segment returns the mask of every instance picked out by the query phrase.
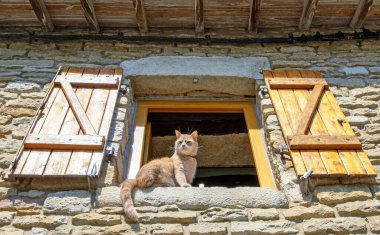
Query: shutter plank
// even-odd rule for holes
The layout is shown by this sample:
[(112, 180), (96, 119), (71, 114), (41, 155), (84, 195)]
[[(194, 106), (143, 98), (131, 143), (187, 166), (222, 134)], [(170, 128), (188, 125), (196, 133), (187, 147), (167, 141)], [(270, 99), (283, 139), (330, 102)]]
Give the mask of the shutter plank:
[[(72, 155), (73, 150), (53, 150), (50, 156), (48, 161), (47, 166), (44, 172), (44, 176), (51, 176), (62, 175), (65, 173), (67, 165)], [(74, 114), (70, 107), (62, 127), (60, 134), (65, 135), (78, 134), (80, 130), (79, 124)], [(86, 109), (87, 109), (88, 104), (92, 94), (92, 89), (81, 89), (76, 89), (76, 94), (78, 98), (81, 105)]]
[[(348, 121), (345, 116), (342, 112), (339, 105), (337, 103), (331, 91), (327, 90), (326, 93), (327, 98), (339, 117), (340, 118), (345, 121), (341, 124), (343, 125), (342, 127), (346, 134), (349, 135), (355, 135)], [(356, 151), (357, 158), (360, 160), (368, 175), (372, 176), (376, 176), (377, 172), (370, 162), (366, 153), (362, 150), (358, 151)]]
[[(40, 112), (45, 115), (43, 115), (39, 117), (34, 126), (31, 130), (31, 133), (39, 133), (44, 122), (58, 94), (59, 88), (53, 88), (52, 91), (51, 95), (49, 96), (47, 100), (44, 109)], [(24, 149), (18, 161), (16, 168), (12, 174), (17, 175), (21, 174), (23, 168), (28, 158), (31, 151), (32, 150), (26, 149)], [(67, 71), (66, 69), (65, 74)]]
[[(302, 112), (295, 95), (293, 89), (280, 89), (278, 91), (280, 95), (282, 103), (283, 103), (287, 117), (290, 122), (293, 135), (296, 131), (298, 126), (299, 120), (300, 115), (301, 116)], [(313, 169), (313, 175), (322, 175), (327, 173), (325, 167), (318, 151), (314, 150), (309, 150), (307, 151), (302, 151), (300, 152), (304, 162), (307, 170)], [(273, 74), (278, 74), (278, 77), (286, 77), (293, 76), (292, 71), (288, 74), (283, 71), (273, 71)]]
[[(286, 140), (286, 136), (293, 135), (292, 130), (290, 126), (290, 124), (286, 116), (285, 110), (281, 101), (281, 99), (277, 90), (272, 90), (269, 85), (268, 80), (268, 78), (273, 78), (273, 77), (272, 73), (268, 71), (264, 71), (263, 74), (266, 79), (265, 80), (266, 84), (268, 88), (271, 99), (281, 126), (281, 127)], [(307, 170), (306, 170), (300, 151), (291, 151), (291, 156), (295, 170), (297, 174), (297, 175), (301, 175), (305, 174)]]
[[(337, 151), (327, 150), (319, 150), (320, 155), (328, 174), (334, 176), (342, 176), (347, 174), (347, 170), (346, 170), (342, 161), (339, 156), (339, 154)], [(328, 132), (323, 122), (319, 108), (319, 105), (318, 105), (313, 119), (312, 119), (310, 127), (310, 133), (313, 135), (327, 135)], [(294, 90), (297, 96), (300, 104), (300, 106), (304, 107), (306, 101), (311, 91), (301, 90)], [(315, 77), (314, 71), (300, 71), (301, 76), (304, 78), (310, 78)]]
[[(97, 133), (102, 136), (106, 136), (99, 133), (99, 129), (101, 121), (103, 117), (104, 108), (110, 89), (105, 89), (95, 88), (89, 104), (87, 109), (86, 114), (89, 114), (89, 118), (91, 123), (94, 127)], [(73, 151), (72, 157), (68, 163), (65, 175), (76, 176), (85, 176), (89, 167), (91, 160), (93, 156), (94, 152), (100, 152), (98, 151)], [(101, 69), (96, 76), (99, 77), (105, 77), (107, 73), (113, 75), (114, 69)], [(90, 71), (84, 74), (83, 77), (87, 78), (93, 76)], [(101, 152), (103, 158), (103, 151), (99, 151)]]
[[(340, 118), (345, 118), (343, 113), (339, 114), (336, 110), (331, 104), (327, 96), (328, 91), (326, 90), (321, 99), (320, 104), (320, 113), (323, 121), (330, 135), (346, 135), (346, 132), (338, 120)], [(339, 150), (339, 154), (342, 161), (347, 171), (348, 175), (354, 176), (361, 175), (366, 175), (366, 171), (360, 160), (357, 155), (356, 151)]]
[[(105, 105), (103, 119), (101, 123), (99, 131), (99, 135), (108, 136), (111, 127), (111, 123), (115, 107), (118, 94), (118, 89), (112, 89), (114, 90), (110, 90), (106, 106)], [(94, 152), (92, 156), (92, 158), (88, 168), (87, 175), (94, 173), (99, 176), (102, 167), (103, 159), (103, 152)], [(121, 76), (121, 71), (117, 70), (115, 70), (113, 76), (119, 80), (120, 80)], [(105, 71), (105, 74), (111, 74), (113, 73), (109, 72)], [(91, 171), (94, 169), (94, 172)]]
[[(59, 89), (57, 96), (50, 110), (46, 115), (46, 119), (41, 128), (40, 132), (35, 134), (58, 134), (60, 130), (65, 118), (68, 111), (69, 107), (62, 89)], [(51, 150), (33, 150), (30, 154), (28, 159), (21, 174), (27, 176), (35, 176), (33, 177), (41, 176), (45, 169), (46, 164), (50, 156)], [(81, 73), (84, 69), (70, 68), (66, 74), (77, 73)]]

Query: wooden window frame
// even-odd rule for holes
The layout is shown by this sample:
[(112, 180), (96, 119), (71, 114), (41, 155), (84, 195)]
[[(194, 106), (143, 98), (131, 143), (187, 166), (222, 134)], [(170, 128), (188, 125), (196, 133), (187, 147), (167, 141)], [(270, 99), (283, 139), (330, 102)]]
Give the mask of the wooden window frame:
[(135, 177), (143, 162), (146, 152), (149, 147), (149, 138), (147, 138), (150, 126), (148, 122), (148, 113), (157, 112), (178, 112), (215, 113), (243, 113), (245, 118), (254, 161), (259, 181), (260, 187), (276, 189), (274, 179), (268, 158), (264, 146), (265, 146), (261, 135), (254, 108), (253, 107), (253, 103), (249, 101), (241, 101), (237, 102), (229, 101), (228, 102), (222, 101), (153, 101), (141, 100), (137, 102), (137, 107), (135, 117), (131, 150), (128, 161), (126, 176), (129, 179)]

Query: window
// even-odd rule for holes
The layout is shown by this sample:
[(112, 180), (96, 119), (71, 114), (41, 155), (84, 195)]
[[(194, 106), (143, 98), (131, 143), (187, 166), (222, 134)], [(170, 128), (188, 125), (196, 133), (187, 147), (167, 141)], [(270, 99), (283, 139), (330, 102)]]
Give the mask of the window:
[[(142, 164), (156, 156), (153, 152), (154, 147), (152, 141), (156, 136), (174, 136), (173, 129), (180, 127), (179, 120), (196, 128), (203, 128), (206, 134), (210, 134), (214, 133), (225, 134), (236, 132), (241, 133), (245, 131), (247, 134), (253, 158), (254, 168), (248, 164), (238, 166), (240, 174), (253, 175), (256, 169), (258, 181), (261, 187), (275, 188), (274, 182), (268, 159), (265, 150), (253, 107), (252, 102), (229, 102), (183, 101), (138, 101), (136, 113), (132, 147), (127, 169), (127, 178), (134, 178)], [(228, 174), (233, 175), (239, 180), (237, 175), (233, 172), (233, 167), (214, 169), (204, 168), (200, 167), (196, 181), (201, 182), (203, 178), (207, 178), (210, 174), (213, 176)], [(212, 127), (211, 126), (214, 119), (214, 125), (218, 116), (219, 125), (225, 125), (227, 118), (235, 123), (224, 130), (216, 126)], [(172, 119), (172, 127), (169, 131), (163, 127), (170, 125), (170, 121), (162, 122), (166, 119)], [(208, 127), (202, 126), (202, 122), (211, 125)], [(201, 137), (204, 133), (200, 132)]]

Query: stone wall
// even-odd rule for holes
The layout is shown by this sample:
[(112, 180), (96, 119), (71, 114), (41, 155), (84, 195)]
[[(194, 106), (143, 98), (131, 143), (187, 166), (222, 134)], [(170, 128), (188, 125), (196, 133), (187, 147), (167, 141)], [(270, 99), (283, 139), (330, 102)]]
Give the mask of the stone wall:
[[(310, 181), (304, 194), (301, 189), (306, 184), (298, 182), (288, 156), (280, 157), (278, 148), (284, 141), (273, 107), (267, 94), (260, 93), (258, 84), (256, 99), (264, 125), (269, 157), (280, 191), (271, 191), (267, 195), (277, 195), (270, 200), (263, 189), (253, 192), (248, 189), (228, 193), (227, 189), (207, 189), (200, 193), (195, 189), (152, 189), (136, 192), (135, 199), (142, 221), (139, 225), (130, 223), (122, 214), (114, 168), (118, 166), (114, 159), (104, 165), (98, 191), (94, 193), (87, 191), (87, 182), (82, 180), (26, 180), (14, 182), (0, 181), (0, 234), (53, 234), (137, 234), (238, 234), (261, 233), (281, 234), (286, 233), (312, 234), (331, 233), (380, 233), (380, 177), (373, 179), (325, 179)], [(362, 139), (364, 149), (380, 174), (380, 77), (380, 41), (314, 42), (294, 45), (282, 44), (224, 45), (170, 44), (133, 44), (114, 42), (34, 42), (0, 41), (0, 166), (2, 176), (10, 164), (26, 132), (31, 119), (45, 94), (51, 80), (60, 65), (116, 67), (123, 61), (158, 55), (226, 56), (241, 57), (254, 56), (265, 57), (269, 60), (272, 69), (314, 69), (322, 71), (355, 132)], [(126, 96), (120, 95), (111, 133), (111, 142), (116, 148), (116, 153), (122, 155), (127, 140), (129, 108), (132, 97), (129, 91)], [(253, 201), (246, 201), (241, 198), (227, 200), (240, 193)], [(213, 205), (203, 193), (211, 191)], [(123, 84), (129, 84), (129, 80), (124, 80)]]

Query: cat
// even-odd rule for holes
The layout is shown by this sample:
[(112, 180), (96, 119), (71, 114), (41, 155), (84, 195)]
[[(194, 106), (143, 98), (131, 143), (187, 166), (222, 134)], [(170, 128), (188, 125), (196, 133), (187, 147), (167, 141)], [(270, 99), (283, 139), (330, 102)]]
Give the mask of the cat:
[(170, 157), (165, 157), (153, 160), (141, 167), (141, 168), (137, 174), (136, 179), (126, 179), (121, 185), (121, 198), (126, 216), (135, 222), (139, 222), (139, 216), (133, 204), (131, 193), (134, 187), (143, 188), (151, 187), (153, 185), (158, 185), (172, 187), (178, 186), (185, 187), (190, 187), (195, 175), (197, 166), (196, 156), (198, 151), (198, 144), (197, 140), (198, 136), (198, 132), (194, 131), (190, 134), (183, 134), (179, 131), (175, 130), (176, 139), (174, 148), (175, 150), (174, 154)]

